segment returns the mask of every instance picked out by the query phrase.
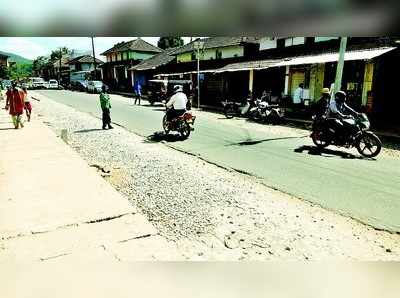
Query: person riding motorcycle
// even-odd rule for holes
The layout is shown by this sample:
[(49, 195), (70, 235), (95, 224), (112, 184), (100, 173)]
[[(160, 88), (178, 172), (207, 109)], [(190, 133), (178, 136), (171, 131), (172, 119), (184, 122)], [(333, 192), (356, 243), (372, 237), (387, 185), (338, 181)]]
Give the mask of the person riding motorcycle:
[(354, 127), (354, 122), (347, 119), (351, 118), (361, 115), (346, 104), (346, 100), (347, 94), (343, 91), (338, 91), (335, 95), (334, 99), (331, 99), (328, 110), (327, 115), (327, 119), (330, 125), (335, 131), (339, 137), (345, 138), (348, 134), (345, 132), (350, 132)]
[(188, 100), (184, 92), (183, 94), (183, 89), (181, 85), (177, 85), (175, 86), (174, 87), (174, 94), (166, 104), (167, 109), (166, 113), (168, 122), (170, 122), (176, 118), (182, 115), (186, 112), (186, 108)]
[(328, 108), (329, 108), (330, 98), (330, 92), (329, 88), (323, 88), (322, 90), (322, 94), (320, 98), (315, 105), (315, 114), (317, 118), (321, 119), (326, 113)]

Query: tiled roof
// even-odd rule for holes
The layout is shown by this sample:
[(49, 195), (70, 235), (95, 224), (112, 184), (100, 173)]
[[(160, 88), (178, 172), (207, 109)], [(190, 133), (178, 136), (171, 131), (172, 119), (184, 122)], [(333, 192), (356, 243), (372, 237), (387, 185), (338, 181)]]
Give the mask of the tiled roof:
[(173, 49), (168, 49), (163, 52), (144, 60), (138, 64), (131, 68), (131, 70), (139, 70), (137, 71), (143, 70), (154, 69), (160, 66), (167, 64), (175, 59), (175, 58), (176, 57), (169, 54), (176, 50), (176, 48), (171, 48)]
[[(208, 38), (198, 39), (204, 42), (204, 49), (216, 48), (223, 47), (238, 45), (240, 45), (246, 43), (257, 43), (259, 42), (259, 38), (255, 37), (212, 37)], [(195, 40), (179, 48), (174, 52), (171, 54), (175, 55), (187, 52), (191, 52), (195, 50)]]
[(118, 43), (111, 48), (101, 54), (101, 55), (105, 55), (109, 53), (119, 52), (131, 50), (133, 51), (146, 52), (157, 53), (161, 53), (162, 51), (163, 50), (147, 42), (140, 38), (136, 38), (138, 39), (130, 40), (132, 41)]
[[(93, 56), (89, 55), (84, 55), (75, 58), (69, 61), (69, 64), (80, 63), (93, 63)], [(96, 58), (96, 62), (97, 64), (101, 64), (104, 62)]]
[[(61, 61), (61, 67), (69, 67), (68, 63), (69, 61), (69, 57), (67, 56), (62, 56)], [(59, 60), (56, 60), (53, 64), (53, 65), (55, 68), (59, 68), (60, 63)]]

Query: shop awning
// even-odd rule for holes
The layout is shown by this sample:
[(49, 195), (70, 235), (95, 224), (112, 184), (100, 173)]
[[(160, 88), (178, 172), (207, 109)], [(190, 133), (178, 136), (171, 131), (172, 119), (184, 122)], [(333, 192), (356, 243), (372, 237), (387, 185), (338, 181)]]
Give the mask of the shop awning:
[[(240, 71), (257, 70), (268, 69), (266, 68), (294, 65), (319, 64), (338, 61), (339, 55), (338, 51), (335, 53), (327, 53), (314, 55), (302, 56), (290, 57), (279, 60), (262, 60), (243, 62), (229, 64), (215, 71), (217, 72), (215, 73)], [(360, 60), (369, 60), (375, 58), (395, 49), (395, 47), (387, 47), (383, 48), (377, 48), (362, 50), (353, 51), (349, 51), (345, 53), (345, 61)]]
[(266, 69), (276, 65), (278, 63), (282, 61), (283, 60), (256, 60), (258, 61), (253, 61), (241, 62), (229, 64), (215, 71), (216, 73), (227, 72), (241, 71), (252, 70), (257, 70)]
[(172, 76), (180, 76), (184, 74), (185, 73), (170, 73), (166, 74), (159, 74), (153, 75), (156, 77)]
[[(280, 62), (274, 65), (275, 66), (300, 65), (309, 64), (321, 64), (329, 62), (333, 62), (338, 61), (339, 53), (329, 53), (325, 54), (322, 54), (298, 57), (287, 58)], [(346, 52), (344, 58), (345, 61), (364, 60), (369, 60), (375, 58), (395, 49), (394, 47), (384, 48), (379, 48), (363, 50), (351, 51)]]
[[(192, 70), (194, 71), (188, 71), (180, 73), (175, 73), (163, 74), (159, 74), (155, 75), (155, 77), (168, 76), (178, 76), (188, 74), (197, 74), (197, 70)], [(218, 69), (209, 69), (205, 70), (200, 70), (199, 73), (213, 73), (217, 72)]]

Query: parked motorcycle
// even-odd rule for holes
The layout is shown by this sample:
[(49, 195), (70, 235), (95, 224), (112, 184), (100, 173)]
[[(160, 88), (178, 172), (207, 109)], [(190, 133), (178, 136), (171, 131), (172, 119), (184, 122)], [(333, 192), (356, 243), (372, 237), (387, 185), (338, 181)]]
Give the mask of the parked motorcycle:
[(369, 131), (370, 125), (368, 118), (365, 114), (360, 114), (360, 116), (347, 118), (342, 121), (346, 122), (344, 135), (338, 135), (332, 126), (330, 119), (313, 117), (313, 130), (311, 136), (313, 143), (320, 148), (324, 148), (330, 145), (334, 145), (348, 148), (355, 147), (360, 154), (365, 157), (372, 158), (378, 155), (381, 150), (382, 144), (379, 138), (373, 133)]
[(280, 108), (279, 105), (273, 105), (269, 104), (265, 101), (262, 101), (259, 99), (255, 101), (255, 107), (251, 108), (248, 114), (249, 118), (255, 121), (260, 121), (264, 123), (277, 124), (281, 124), (284, 120), (284, 113), (283, 109)]
[(182, 139), (187, 139), (190, 135), (191, 131), (195, 129), (193, 127), (196, 117), (197, 116), (192, 115), (191, 111), (186, 111), (184, 114), (170, 121), (167, 120), (167, 115), (165, 114), (162, 121), (163, 128), (166, 134), (167, 134), (171, 131), (176, 131), (181, 135)]
[(247, 99), (245, 103), (231, 102), (227, 102), (229, 101), (222, 102), (224, 115), (226, 116), (226, 118), (230, 119), (236, 116), (239, 117), (247, 117), (252, 108), (255, 106), (255, 101), (251, 100), (252, 99)]

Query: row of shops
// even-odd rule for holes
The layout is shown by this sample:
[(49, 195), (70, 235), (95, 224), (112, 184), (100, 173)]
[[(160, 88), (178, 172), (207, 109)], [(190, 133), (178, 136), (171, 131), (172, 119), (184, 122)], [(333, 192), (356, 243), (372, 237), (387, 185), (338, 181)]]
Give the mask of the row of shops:
[[(200, 60), (200, 91), (201, 105), (208, 106), (220, 106), (222, 101), (226, 100), (243, 101), (251, 90), (254, 97), (259, 97), (263, 91), (270, 91), (274, 99), (279, 100), (290, 98), (300, 83), (304, 84), (304, 97), (310, 106), (320, 98), (322, 88), (331, 86), (335, 79), (338, 56), (337, 50), (325, 50), (321, 51), (317, 49), (308, 54), (304, 52), (291, 55), (270, 54), (246, 56), (246, 55), (229, 57), (222, 59), (216, 59)], [(397, 112), (400, 108), (400, 100), (397, 96), (395, 79), (399, 61), (399, 50), (395, 47), (386, 45), (382, 46), (373, 45), (366, 47), (350, 47), (345, 54), (345, 60), (342, 84), (342, 88), (348, 95), (349, 104), (356, 109), (364, 111), (377, 119), (383, 119), (398, 122)], [(139, 82), (145, 91), (149, 80), (154, 78), (163, 79), (180, 79), (191, 80), (193, 88), (197, 88), (197, 63), (194, 56), (190, 61), (181, 63), (177, 62), (178, 57), (173, 49), (165, 52), (159, 53), (134, 65), (125, 66), (121, 65), (109, 69), (109, 79), (123, 81), (127, 89), (131, 88), (135, 82)]]

